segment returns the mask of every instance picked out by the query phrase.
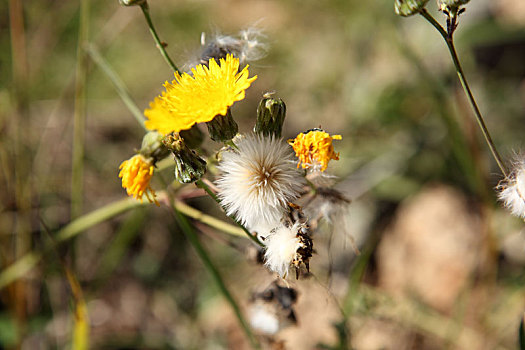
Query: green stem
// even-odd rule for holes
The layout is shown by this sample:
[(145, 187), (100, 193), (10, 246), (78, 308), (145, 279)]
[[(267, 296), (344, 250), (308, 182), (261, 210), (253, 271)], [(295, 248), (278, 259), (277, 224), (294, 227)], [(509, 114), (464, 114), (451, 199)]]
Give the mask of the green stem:
[[(232, 216), (228, 215), (246, 234), (251, 240), (261, 247), (264, 247), (264, 245), (257, 237), (257, 236), (253, 234), (248, 230)], [(204, 189), (208, 194), (212, 198), (222, 207), (222, 206), (219, 199), (215, 193), (213, 193), (207, 184), (206, 184), (201, 180), (196, 180), (195, 185), (199, 188)]]
[(454, 46), (453, 37), (453, 33), (447, 33), (439, 23), (424, 9), (419, 13), (437, 29), (445, 41), (450, 53), (459, 79), (463, 89), (468, 98), (470, 104), (487, 144), (503, 175), (507, 178), (507, 171), (501, 158), (491, 137), (471, 90), (465, 76)]
[(238, 305), (230, 293), (218, 271), (200, 242), (195, 232), (189, 223), (185, 216), (183, 216), (174, 206), (173, 208), (176, 219), (182, 230), (199, 256), (206, 268), (211, 275), (221, 292), (232, 308), (242, 328), (254, 349), (261, 349), (250, 329), (247, 322), (244, 318)]
[(170, 67), (176, 72), (181, 73), (169, 56), (165, 49), (166, 44), (161, 41), (157, 33), (150, 16), (149, 12), (149, 8), (147, 2), (142, 3), (140, 6), (146, 20), (151, 33), (155, 42), (163, 57)]
[(179, 200), (175, 200), (174, 205), (177, 210), (183, 214), (193, 219), (201, 222), (209, 226), (226, 233), (232, 235), (240, 237), (245, 237), (245, 232), (240, 227), (236, 227), (214, 217), (207, 215), (200, 211), (194, 208)]
[(88, 41), (89, 21), (89, 0), (80, 0), (80, 16), (78, 37), (76, 71), (74, 119), (73, 142), (72, 172), (71, 189), (71, 218), (75, 218), (81, 215), (82, 211), (83, 191), (83, 171), (84, 151), (86, 116), (86, 92), (87, 70), (87, 60), (86, 53), (83, 48)]
[(124, 83), (111, 67), (107, 61), (103, 58), (97, 48), (94, 45), (88, 44), (85, 49), (92, 59), (106, 75), (110, 79), (114, 86), (118, 94), (126, 106), (135, 118), (140, 125), (146, 130), (144, 123), (145, 119), (141, 111), (137, 106), (133, 100), (126, 87)]
[[(88, 214), (86, 214), (74, 220), (57, 232), (54, 237), (54, 241), (59, 244), (72, 238), (83, 232), (87, 229), (95, 225), (126, 211), (144, 204), (132, 198), (127, 198), (116, 202), (111, 203)], [(27, 273), (41, 260), (45, 253), (49, 252), (54, 246), (51, 242), (41, 252), (35, 251), (26, 254), (20, 258), (15, 262), (0, 272), (0, 291), (4, 288)]]

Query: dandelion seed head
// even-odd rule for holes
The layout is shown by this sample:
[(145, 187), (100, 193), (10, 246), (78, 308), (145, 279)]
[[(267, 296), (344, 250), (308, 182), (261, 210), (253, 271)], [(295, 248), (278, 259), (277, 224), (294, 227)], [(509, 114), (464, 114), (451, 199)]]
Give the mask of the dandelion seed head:
[(200, 60), (201, 63), (206, 65), (211, 58), (217, 59), (225, 58), (227, 54), (231, 54), (238, 58), (241, 64), (248, 62), (259, 60), (265, 56), (267, 51), (267, 45), (262, 41), (265, 37), (261, 30), (254, 27), (249, 28), (241, 31), (237, 37), (218, 34), (208, 42), (206, 42), (206, 37), (204, 33), (201, 36), (201, 44), (204, 48)]
[(228, 215), (235, 215), (238, 220), (249, 229), (255, 229), (259, 227), (272, 228), (278, 225), (283, 215), (287, 203), (298, 198), (305, 180), (294, 166), (293, 155), (285, 142), (279, 139), (254, 135), (250, 135), (236, 140), (238, 149), (231, 149), (223, 152), (218, 167), (221, 173), (216, 183), (220, 191), (219, 196), (221, 203), (225, 208)]
[(267, 306), (258, 304), (253, 306), (251, 310), (250, 317), (250, 323), (253, 328), (258, 331), (264, 334), (269, 335), (275, 335), (281, 328), (280, 322), (275, 313), (272, 313)]
[(515, 161), (513, 170), (507, 179), (503, 180), (497, 187), (499, 200), (503, 202), (504, 205), (512, 214), (525, 219), (525, 159), (520, 159), (522, 160)]
[(273, 230), (269, 236), (265, 240), (266, 249), (265, 254), (265, 265), (271, 270), (279, 274), (282, 278), (286, 278), (291, 266), (295, 267), (297, 272), (296, 276), (298, 277), (298, 270), (301, 264), (305, 264), (307, 269), (309, 269), (309, 259), (312, 255), (313, 245), (311, 238), (307, 235), (308, 227), (305, 223), (298, 222), (290, 226), (286, 225), (282, 225)]
[(266, 249), (265, 254), (265, 265), (272, 271), (277, 272), (283, 279), (288, 275), (289, 269), (292, 265), (295, 256), (298, 250), (301, 246), (301, 242), (297, 236), (297, 224), (291, 227), (281, 226), (274, 230), (265, 240)]

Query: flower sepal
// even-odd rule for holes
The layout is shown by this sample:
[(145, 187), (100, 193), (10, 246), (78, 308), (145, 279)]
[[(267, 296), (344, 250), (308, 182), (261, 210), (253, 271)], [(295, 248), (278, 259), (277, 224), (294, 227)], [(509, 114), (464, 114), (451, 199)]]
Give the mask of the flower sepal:
[(206, 123), (207, 125), (209, 134), (211, 139), (217, 142), (226, 142), (232, 140), (238, 132), (238, 125), (234, 120), (229, 109), (228, 109), (225, 115), (218, 115), (212, 120)]

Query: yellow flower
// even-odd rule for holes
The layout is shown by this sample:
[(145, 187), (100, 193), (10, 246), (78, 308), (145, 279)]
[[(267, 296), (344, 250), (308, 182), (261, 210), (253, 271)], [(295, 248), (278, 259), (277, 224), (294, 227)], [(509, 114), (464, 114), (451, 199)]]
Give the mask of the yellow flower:
[(189, 129), (194, 123), (209, 122), (217, 115), (225, 115), (229, 107), (237, 101), (244, 99), (246, 90), (257, 77), (248, 78), (248, 65), (239, 73), (239, 59), (235, 58), (230, 54), (224, 59), (220, 59), (220, 66), (213, 58), (209, 60), (209, 68), (201, 64), (192, 69), (192, 74), (183, 73), (181, 76), (177, 71), (171, 84), (167, 82), (163, 86), (167, 89), (151, 103), (149, 109), (145, 110), (145, 114), (148, 119), (144, 125), (151, 130), (156, 130), (163, 134)]
[(327, 167), (330, 160), (339, 160), (339, 153), (335, 153), (332, 143), (333, 140), (340, 140), (342, 139), (341, 135), (330, 135), (322, 130), (318, 129), (314, 129), (300, 134), (293, 140), (288, 140), (288, 142), (293, 148), (299, 161), (297, 166), (298, 168), (301, 164), (303, 169), (312, 168), (318, 168), (322, 171), (326, 170)]
[(155, 197), (156, 196), (154, 191), (150, 185), (150, 181), (153, 175), (154, 170), (154, 166), (152, 163), (152, 159), (147, 159), (142, 155), (138, 154), (127, 160), (121, 163), (120, 167), (119, 178), (122, 178), (122, 187), (126, 189), (128, 195), (134, 197), (142, 202), (142, 196), (145, 195), (149, 202), (159, 205)]

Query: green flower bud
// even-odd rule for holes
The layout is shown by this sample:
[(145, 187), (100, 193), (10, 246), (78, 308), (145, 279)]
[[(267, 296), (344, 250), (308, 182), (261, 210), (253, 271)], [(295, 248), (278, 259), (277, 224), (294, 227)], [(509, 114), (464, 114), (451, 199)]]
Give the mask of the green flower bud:
[(281, 137), (282, 128), (286, 114), (286, 105), (280, 98), (272, 98), (270, 93), (266, 93), (263, 97), (257, 109), (257, 117), (256, 124), (254, 128), (254, 132), (265, 136), (269, 136), (273, 135), (278, 138)]
[(206, 173), (206, 161), (198, 156), (194, 151), (188, 148), (183, 140), (178, 133), (166, 135), (162, 141), (167, 148), (172, 152), (176, 164), (175, 169), (175, 176), (178, 181), (182, 183), (190, 183), (198, 180)]
[(201, 145), (204, 140), (204, 135), (203, 133), (196, 124), (191, 127), (191, 128), (186, 130), (182, 130), (179, 132), (180, 136), (184, 139), (185, 142), (188, 147), (193, 149), (197, 148)]
[(395, 0), (395, 10), (396, 14), (402, 16), (407, 17), (418, 13), (423, 10), (425, 6), (429, 0)]
[(144, 135), (139, 153), (143, 155), (147, 158), (153, 158), (155, 163), (165, 158), (169, 155), (169, 151), (162, 142), (163, 136), (159, 133), (155, 131), (150, 131)]
[(139, 6), (146, 5), (147, 7), (147, 0), (119, 0), (119, 3), (124, 6)]
[(217, 142), (223, 142), (230, 141), (237, 134), (238, 130), (238, 126), (234, 120), (229, 109), (228, 110), (225, 116), (218, 115), (211, 121), (206, 123), (207, 125), (209, 134), (211, 139)]

